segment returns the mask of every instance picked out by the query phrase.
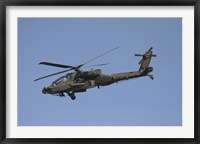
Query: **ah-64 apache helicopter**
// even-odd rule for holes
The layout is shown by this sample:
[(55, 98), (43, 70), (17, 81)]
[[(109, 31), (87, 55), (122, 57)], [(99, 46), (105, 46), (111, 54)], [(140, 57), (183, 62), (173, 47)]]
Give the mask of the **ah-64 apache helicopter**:
[[(80, 70), (81, 67), (98, 58), (120, 47), (116, 47), (116, 48), (110, 50), (84, 63), (77, 66), (72, 66), (53, 63), (45, 62), (40, 62), (39, 64), (57, 67), (64, 68), (69, 68), (66, 70), (62, 71), (42, 77), (35, 80), (36, 81), (52, 76), (59, 74), (64, 73), (71, 70), (73, 70), (76, 72), (69, 73), (59, 78), (53, 82), (50, 86), (46, 87), (43, 88), (42, 92), (45, 94), (55, 94), (59, 96), (65, 96), (64, 93), (68, 94), (68, 95), (73, 101), (76, 98), (75, 93), (84, 92), (86, 92), (87, 89), (96, 87), (105, 86), (112, 84), (119, 81), (135, 78), (147, 76), (153, 80), (153, 75), (148, 74), (153, 71), (153, 68), (149, 66), (152, 57), (156, 57), (156, 55), (154, 55), (152, 51), (152, 47), (144, 54), (135, 54), (135, 56), (140, 56), (143, 58), (139, 61), (140, 66), (139, 70), (135, 71), (121, 73), (109, 74), (103, 74), (101, 70), (99, 69), (88, 71), (84, 71)], [(94, 65), (92, 66), (106, 65), (104, 64), (100, 64), (98, 65)]]

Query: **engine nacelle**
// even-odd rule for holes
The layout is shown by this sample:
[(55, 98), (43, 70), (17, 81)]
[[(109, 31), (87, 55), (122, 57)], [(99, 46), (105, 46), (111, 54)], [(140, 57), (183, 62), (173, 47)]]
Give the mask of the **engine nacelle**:
[(90, 71), (84, 71), (78, 74), (79, 79), (80, 78), (87, 79), (94, 79), (100, 75), (102, 73), (100, 69), (96, 69), (98, 70)]

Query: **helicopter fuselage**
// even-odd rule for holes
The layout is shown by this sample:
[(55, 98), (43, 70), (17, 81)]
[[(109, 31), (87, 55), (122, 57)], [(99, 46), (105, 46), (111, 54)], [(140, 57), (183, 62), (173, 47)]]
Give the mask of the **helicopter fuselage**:
[(87, 89), (96, 87), (105, 86), (124, 80), (128, 80), (134, 78), (145, 76), (147, 76), (148, 73), (153, 71), (153, 68), (149, 67), (148, 71), (141, 72), (143, 71), (134, 71), (121, 73), (109, 74), (103, 74), (102, 75), (101, 70), (98, 69), (93, 71), (85, 71), (78, 73), (71, 73), (58, 79), (51, 84), (50, 86), (46, 87), (44, 87), (43, 92), (43, 93), (54, 94), (59, 94), (59, 96), (64, 96), (64, 93), (67, 93), (69, 96), (71, 93), (86, 92)]
[[(128, 80), (134, 78), (147, 76), (153, 79), (153, 75), (148, 74), (153, 71), (153, 68), (149, 66), (151, 59), (151, 58), (157, 56), (152, 54), (152, 48), (150, 48), (146, 53), (142, 55), (141, 54), (137, 54), (134, 56), (141, 56), (142, 58), (140, 62), (139, 61), (140, 67), (138, 71), (125, 72), (121, 73), (107, 74), (103, 74), (101, 70), (99, 69), (88, 71), (82, 71), (79, 69), (86, 63), (77, 66), (71, 66), (58, 64), (46, 62), (41, 62), (40, 64), (59, 67), (64, 68), (71, 68), (57, 73), (52, 74), (36, 79), (36, 81), (44, 78), (66, 72), (70, 70), (74, 70), (76, 72), (69, 73), (59, 78), (53, 82), (50, 86), (46, 87), (43, 88), (42, 92), (45, 94), (54, 94), (60, 96), (65, 96), (64, 93), (67, 93), (69, 97), (73, 100), (76, 98), (74, 94), (80, 92), (84, 92), (88, 89), (96, 87), (105, 86), (112, 84), (116, 82), (124, 80)], [(92, 60), (93, 60), (99, 57), (99, 56), (93, 59)], [(91, 61), (90, 59), (90, 61), (86, 62), (87, 63)]]

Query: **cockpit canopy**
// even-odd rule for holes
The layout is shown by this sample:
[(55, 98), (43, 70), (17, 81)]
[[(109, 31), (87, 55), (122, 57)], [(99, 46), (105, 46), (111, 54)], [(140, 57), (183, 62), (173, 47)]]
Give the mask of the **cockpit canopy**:
[(69, 80), (73, 80), (73, 79), (75, 75), (72, 73), (68, 73), (70, 74), (67, 74), (59, 78), (52, 82), (51, 86), (61, 85), (62, 84)]
[(59, 78), (52, 82), (51, 86), (54, 87), (52, 86), (62, 85), (69, 81), (69, 82), (72, 81), (70, 82), (74, 81), (76, 75), (76, 79), (86, 79), (84, 80), (89, 79), (94, 79), (96, 78), (102, 73), (100, 69), (95, 69), (97, 70), (89, 71), (82, 71), (79, 73), (69, 73)]

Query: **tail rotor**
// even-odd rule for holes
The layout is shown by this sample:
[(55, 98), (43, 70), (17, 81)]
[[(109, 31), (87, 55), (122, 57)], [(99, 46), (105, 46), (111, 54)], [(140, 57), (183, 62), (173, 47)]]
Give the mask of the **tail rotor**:
[(153, 47), (152, 47), (144, 54), (135, 54), (135, 56), (142, 57), (142, 59), (140, 60), (138, 64), (140, 65), (144, 60), (149, 58), (150, 57), (155, 57), (158, 55), (152, 54), (152, 51)]
[(135, 54), (135, 56), (143, 57), (142, 58), (139, 62), (140, 67), (139, 70), (141, 73), (141, 74), (149, 76), (153, 81), (153, 78), (154, 80), (153, 75), (148, 74), (153, 71), (153, 68), (151, 67), (149, 67), (150, 62), (152, 57), (156, 57), (158, 55), (153, 54), (152, 48), (153, 50), (152, 46), (147, 52), (144, 53), (146, 54)]

